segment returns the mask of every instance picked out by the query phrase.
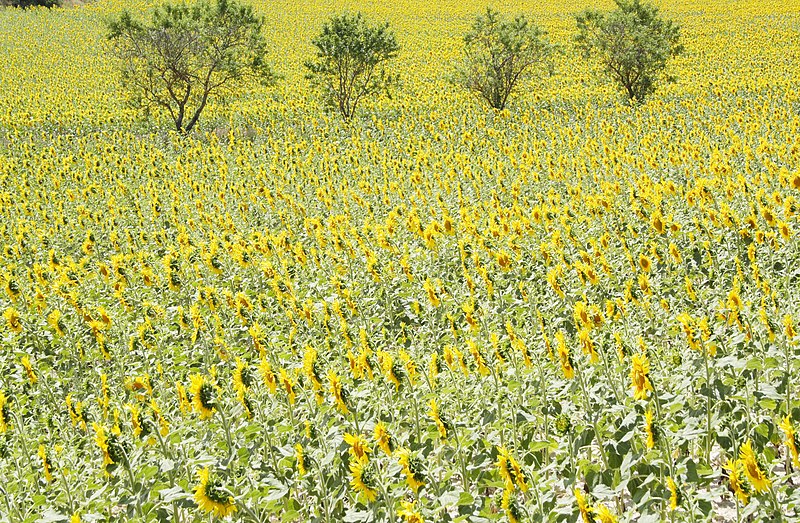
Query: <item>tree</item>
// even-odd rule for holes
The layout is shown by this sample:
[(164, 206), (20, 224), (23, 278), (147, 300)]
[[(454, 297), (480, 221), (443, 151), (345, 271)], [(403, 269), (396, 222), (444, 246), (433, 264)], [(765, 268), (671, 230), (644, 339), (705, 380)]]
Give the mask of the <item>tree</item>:
[(664, 76), (668, 59), (681, 53), (679, 26), (671, 21), (660, 18), (657, 7), (643, 3), (639, 0), (614, 0), (619, 8), (609, 13), (604, 13), (588, 10), (577, 16), (578, 33), (574, 39), (586, 58), (596, 56), (600, 61), (607, 76), (617, 83), (631, 101), (641, 101), (656, 90), (656, 85)]
[(239, 4), (232, 0), (218, 0), (213, 5), (203, 1), (192, 5), (168, 4), (155, 9), (149, 26), (134, 20), (127, 11), (108, 23), (111, 51), (118, 59), (121, 70), (121, 81), (133, 106), (149, 111), (155, 107), (165, 110), (171, 117), (178, 132), (187, 133), (192, 130), (212, 96), (229, 94), (248, 81), (257, 81), (267, 85), (274, 81), (274, 76), (266, 60), (267, 45), (262, 33), (263, 19), (256, 16), (251, 7)]
[(316, 48), (316, 59), (307, 61), (305, 65), (308, 70), (307, 78), (319, 89), (326, 104), (337, 109), (346, 121), (351, 119), (360, 103), (365, 97), (388, 91), (391, 86), (397, 82), (398, 77), (388, 71), (387, 66), (390, 60), (396, 57), (400, 47), (387, 22), (381, 25), (369, 25), (360, 13), (335, 16), (324, 23), (322, 32), (311, 41)]
[(489, 8), (484, 15), (476, 16), (471, 29), (464, 37), (464, 58), (456, 71), (456, 82), (480, 96), (492, 107), (499, 110), (504, 109), (510, 96), (520, 83), (530, 78), (537, 68), (550, 68), (549, 59), (552, 47), (544, 40), (544, 32), (521, 15), (512, 20), (505, 20), (495, 11)]
[(60, 7), (62, 1), (58, 0), (0, 0), (0, 6), (5, 6), (19, 8), (42, 7), (52, 8), (55, 7)]

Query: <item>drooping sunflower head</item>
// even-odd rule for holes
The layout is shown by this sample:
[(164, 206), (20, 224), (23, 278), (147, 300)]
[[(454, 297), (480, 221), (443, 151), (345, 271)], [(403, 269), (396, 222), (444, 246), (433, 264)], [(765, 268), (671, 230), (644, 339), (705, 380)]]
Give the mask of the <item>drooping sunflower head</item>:
[(346, 433), (344, 436), (344, 440), (350, 447), (349, 451), (352, 457), (359, 461), (369, 461), (368, 453), (373, 452), (370, 448), (367, 440), (363, 435)]
[(369, 503), (377, 499), (378, 485), (375, 468), (372, 462), (364, 462), (357, 460), (351, 460), (350, 464), (351, 478), (350, 484), (357, 495), (362, 495)]
[(728, 487), (733, 492), (737, 499), (745, 505), (748, 503), (750, 494), (749, 488), (744, 481), (742, 474), (742, 470), (743, 466), (741, 461), (739, 460), (728, 459), (728, 461), (724, 467), (728, 480)]
[(391, 455), (395, 447), (395, 443), (384, 422), (379, 422), (375, 427), (373, 433), (374, 439), (378, 445), (387, 455)]
[(209, 419), (213, 415), (216, 405), (216, 392), (212, 384), (206, 380), (203, 375), (195, 374), (190, 377), (191, 383), (189, 391), (192, 396), (192, 404), (194, 408), (200, 415), (201, 419)]
[(198, 471), (198, 475), (200, 482), (195, 488), (195, 492), (194, 499), (199, 508), (205, 512), (210, 513), (220, 518), (226, 517), (236, 511), (236, 506), (234, 498), (224, 486), (220, 478), (210, 472), (209, 468), (205, 468)]
[(423, 463), (419, 456), (413, 453), (408, 448), (400, 448), (396, 453), (399, 463), (402, 467), (403, 474), (406, 476), (406, 481), (409, 487), (417, 494), (419, 489), (425, 485), (425, 475)]
[(765, 475), (752, 448), (752, 442), (749, 440), (741, 445), (739, 457), (744, 467), (745, 475), (757, 493), (769, 491), (771, 485), (771, 481)]
[(255, 381), (251, 367), (247, 365), (247, 363), (237, 357), (236, 360), (236, 367), (233, 374), (233, 383), (234, 389), (238, 394), (242, 395), (247, 393), (253, 385)]
[(416, 510), (416, 501), (405, 501), (401, 501), (401, 507), (398, 511), (398, 515), (403, 518), (404, 523), (424, 523), (424, 520), (422, 514)]

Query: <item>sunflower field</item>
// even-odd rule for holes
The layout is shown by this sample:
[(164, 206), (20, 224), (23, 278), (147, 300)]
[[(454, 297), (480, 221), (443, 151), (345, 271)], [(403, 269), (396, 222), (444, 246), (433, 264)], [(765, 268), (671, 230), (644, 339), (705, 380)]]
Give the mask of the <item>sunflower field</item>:
[[(679, 23), (685, 52), (668, 66), (674, 79), (641, 105), (629, 106), (574, 50), (575, 14), (588, 7), (612, 8), (613, 2), (508, 1), (496, 7), (510, 15), (522, 13), (544, 28), (559, 49), (553, 74), (524, 87), (505, 111), (492, 111), (448, 80), (473, 16), (487, 7), (476, 1), (279, 0), (252, 3), (265, 20), (271, 61), (282, 78), (274, 88), (255, 88), (210, 105), (192, 137), (166, 132), (162, 114), (146, 120), (122, 103), (103, 23), (124, 9), (143, 15), (156, 4), (138, 0), (100, 0), (60, 9), (0, 9), (0, 522), (463, 522), (800, 521), (800, 384), (800, 89), (800, 3), (715, 0), (658, 3), (662, 13)], [(323, 109), (303, 74), (312, 39), (328, 16), (355, 10), (392, 25), (401, 47), (396, 63), (401, 83), (389, 96), (368, 100), (350, 126)]]

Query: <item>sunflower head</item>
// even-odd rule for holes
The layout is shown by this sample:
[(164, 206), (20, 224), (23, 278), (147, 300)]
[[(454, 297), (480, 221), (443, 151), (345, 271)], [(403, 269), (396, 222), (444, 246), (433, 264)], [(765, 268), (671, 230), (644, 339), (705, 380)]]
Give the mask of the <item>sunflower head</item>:
[(214, 413), (216, 406), (216, 392), (212, 384), (206, 380), (204, 376), (196, 374), (191, 376), (191, 383), (189, 391), (192, 396), (192, 404), (195, 409), (200, 415), (201, 419), (209, 419)]
[(226, 517), (236, 511), (236, 506), (234, 498), (224, 486), (220, 478), (212, 474), (207, 467), (198, 471), (198, 475), (200, 482), (195, 488), (195, 492), (194, 499), (199, 508), (205, 512), (210, 513), (220, 518)]

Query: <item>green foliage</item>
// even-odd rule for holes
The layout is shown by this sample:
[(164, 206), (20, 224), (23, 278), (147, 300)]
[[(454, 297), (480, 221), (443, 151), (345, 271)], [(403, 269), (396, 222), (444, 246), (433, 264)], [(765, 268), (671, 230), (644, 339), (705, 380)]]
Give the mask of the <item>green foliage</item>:
[(655, 91), (657, 83), (662, 79), (669, 58), (682, 53), (679, 26), (672, 21), (661, 18), (656, 7), (643, 3), (639, 0), (615, 0), (618, 8), (612, 12), (604, 13), (588, 10), (577, 16), (578, 33), (574, 39), (586, 58), (596, 56), (602, 64), (606, 75), (619, 85), (629, 99), (640, 102)]
[(333, 17), (324, 24), (322, 31), (312, 42), (317, 50), (315, 59), (307, 61), (305, 65), (308, 70), (307, 78), (319, 89), (326, 104), (337, 109), (346, 121), (352, 118), (359, 104), (365, 97), (385, 92), (398, 81), (397, 75), (391, 73), (387, 67), (390, 60), (396, 57), (400, 47), (387, 22), (381, 25), (369, 25), (359, 13), (355, 15), (347, 14)]
[(506, 105), (509, 97), (519, 84), (532, 76), (537, 67), (549, 67), (549, 58), (551, 54), (551, 47), (544, 39), (544, 32), (521, 15), (512, 20), (504, 20), (495, 10), (487, 9), (486, 14), (477, 16), (470, 32), (465, 35), (464, 59), (457, 69), (456, 82), (477, 94), (495, 109), (502, 110)]
[(61, 6), (61, 0), (0, 0), (0, 6), (4, 6), (20, 8), (41, 7), (51, 8)]
[(147, 110), (156, 107), (166, 110), (172, 118), (177, 132), (189, 132), (194, 127), (212, 95), (222, 95), (230, 93), (247, 81), (257, 81), (268, 84), (274, 82), (274, 76), (266, 60), (267, 44), (262, 32), (263, 19), (256, 16), (250, 6), (241, 5), (232, 0), (219, 0), (213, 5), (204, 1), (192, 5), (168, 4), (155, 8), (150, 25), (146, 25), (136, 20), (126, 11), (108, 23), (112, 52), (119, 60), (122, 84), (129, 94), (132, 105)]

